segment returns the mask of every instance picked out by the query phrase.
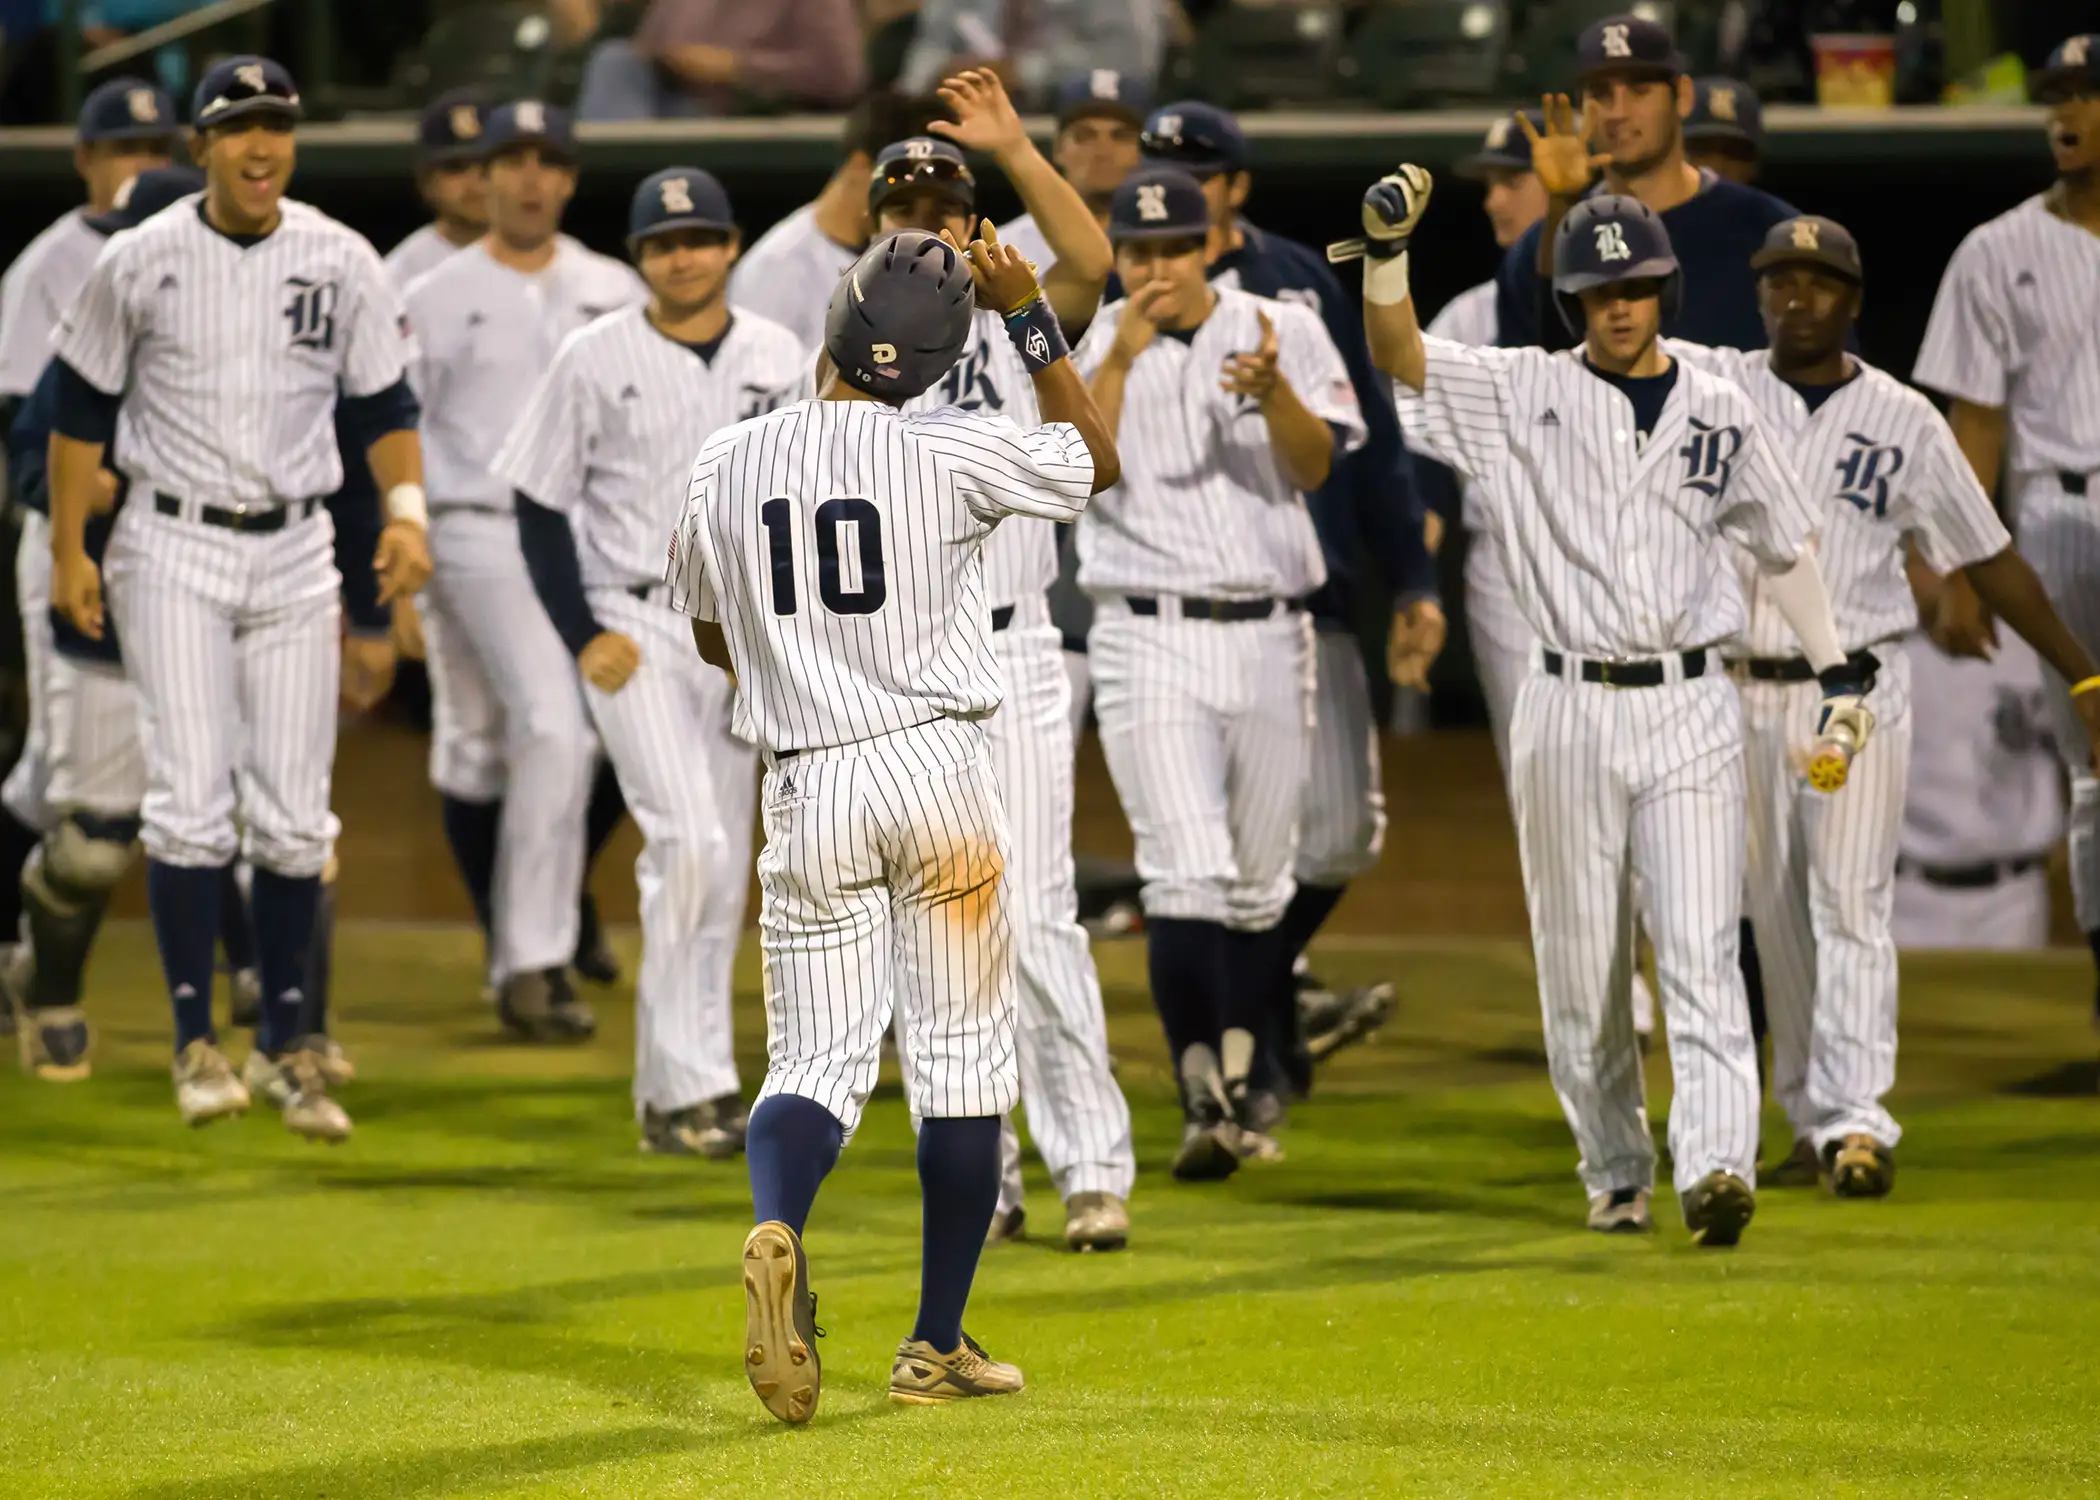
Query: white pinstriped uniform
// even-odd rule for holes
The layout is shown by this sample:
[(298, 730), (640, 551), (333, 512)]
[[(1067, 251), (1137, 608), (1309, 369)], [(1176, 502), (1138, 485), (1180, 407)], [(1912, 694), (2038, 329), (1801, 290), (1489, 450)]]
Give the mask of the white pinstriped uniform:
[[(1345, 365), (1315, 312), (1219, 287), (1215, 309), (1187, 343), (1162, 332), (1131, 365), (1118, 427), (1123, 479), (1091, 506), (1079, 529), (1080, 584), (1097, 602), (1088, 650), (1103, 750), (1133, 832), (1146, 914), (1216, 922), (1237, 930), (1263, 931), (1277, 923), (1291, 898), (1313, 716), (1313, 631), (1303, 611), (1280, 607), (1262, 620), (1227, 622), (1183, 617), (1181, 599), (1300, 600), (1325, 581), (1325, 565), (1305, 502), (1276, 468), (1266, 424), (1255, 403), (1218, 389), (1224, 359), (1259, 346), (1261, 312), (1276, 329), (1281, 373), (1307, 408), (1340, 430), (1349, 448), (1363, 441), (1363, 422)], [(1108, 353), (1122, 309), (1120, 303), (1102, 309), (1074, 357), (1089, 378)], [(1131, 595), (1158, 599), (1156, 615), (1133, 614)]]
[(805, 349), (822, 349), (829, 298), (838, 280), (855, 261), (860, 251), (833, 242), (815, 223), (814, 205), (805, 205), (786, 216), (744, 250), (732, 270), (727, 294), (732, 306), (763, 316), (793, 331)]
[[(1907, 640), (1913, 691), (1914, 751), (1901, 831), (1892, 924), (1898, 948), (1976, 949), (2042, 947), (2049, 941), (2050, 897), (2046, 858), (2065, 830), (2061, 767), (2049, 731), (2049, 694), (2036, 651), (2013, 632), (2000, 630), (1998, 650), (1992, 660), (1950, 658), (1920, 633)], [(1927, 873), (1976, 869), (1994, 867), (1990, 881), (1954, 884), (1927, 879)]]
[[(34, 238), (0, 278), (0, 398), (27, 398), (50, 360), (52, 333), (86, 279), (107, 238), (87, 225), (84, 209), (65, 213)], [(48, 519), (40, 512), (22, 506), (18, 511), (21, 537), (14, 569), (25, 659), (26, 731), (18, 759), (0, 789), (0, 799), (25, 826), (47, 829), (54, 817), (47, 789), (51, 775), (44, 702), (50, 690), (53, 651), (50, 618), (50, 556)]]
[[(994, 628), (993, 647), (1005, 684), (1004, 701), (987, 722), (990, 751), (1012, 833), (1005, 887), (1014, 948), (1022, 1098), (1031, 1134), (1062, 1199), (1087, 1190), (1129, 1197), (1136, 1173), (1128, 1106), (1111, 1071), (1100, 988), (1088, 938), (1078, 919), (1071, 827), (1074, 803), (1074, 749), (1061, 638), (1050, 618), (1045, 594), (1057, 573), (1057, 531), (1050, 520), (1021, 515), (1002, 520), (981, 548), (987, 606), (1011, 612), (1005, 629)], [(998, 314), (980, 309), (964, 352), (944, 379), (903, 408), (913, 414), (948, 406), (1006, 417), (1025, 428), (1041, 424), (1031, 380)], [(1022, 1201), (1018, 1142), (1003, 1162), (1000, 1212)]]
[(591, 611), (605, 629), (624, 633), (641, 647), (641, 666), (614, 695), (583, 682), (582, 695), (645, 841), (636, 869), (643, 937), (637, 1000), (635, 1104), (669, 1113), (738, 1091), (731, 1014), (732, 971), (743, 920), (757, 773), (751, 746), (729, 733), (730, 689), (723, 675), (697, 659), (686, 621), (669, 608), (663, 572), (664, 540), (675, 524), (696, 441), (760, 409), (768, 392), (794, 377), (804, 353), (792, 333), (752, 314), (737, 314), (709, 361), (658, 331), (640, 306), (603, 317), (566, 340), (492, 467), (506, 485), (571, 518)]
[[(1891, 926), (1895, 864), (1912, 744), (1910, 662), (1898, 644), (1918, 616), (1904, 570), (1905, 537), (1914, 537), (1931, 566), (1942, 573), (1993, 557), (2012, 543), (1936, 408), (1923, 395), (1866, 363), (1815, 411), (1772, 369), (1767, 354), (1664, 341), (1668, 353), (1734, 382), (1751, 398), (1773, 440), (1784, 445), (1819, 513), (1817, 551), (1843, 650), (1872, 649), (1883, 664), (1867, 704), (1877, 717), (1875, 735), (1854, 760), (1842, 793), (1824, 795), (1807, 786), (1802, 770), (1821, 693), (1818, 683), (1754, 681), (1740, 675), (1749, 788), (1746, 912), (1756, 931), (1774, 1052), (1772, 1087), (1799, 1137), (1823, 1144), (1862, 1131), (1893, 1147), (1901, 1131), (1881, 1101), (1894, 1083), (1897, 1047), (1897, 957)], [(1749, 627), (1725, 649), (1730, 658), (1797, 657), (1801, 648), (1750, 559), (1738, 566), (1749, 605)]]
[(700, 452), (667, 570), (676, 609), (721, 622), (737, 677), (735, 726), (767, 754), (761, 806), (767, 842), (759, 860), (770, 1068), (759, 1098), (790, 1092), (823, 1104), (851, 1135), (877, 1074), (881, 1038), (894, 1008), (903, 1012), (909, 1104), (920, 1119), (1005, 1114), (1018, 1100), (1013, 964), (1004, 877), (1011, 840), (983, 723), (1003, 699), (979, 547), (1004, 515), (1073, 519), (1086, 506), (1094, 468), (1076, 429), (1060, 424), (1024, 430), (1006, 419), (946, 410), (907, 417), (877, 403), (801, 401), (720, 434)]
[[(1509, 761), (1509, 722), (1517, 690), (1530, 670), (1536, 642), (1515, 600), (1506, 570), (1487, 527), (1480, 488), (1473, 481), (1463, 481), (1461, 522), (1471, 537), (1465, 564), (1465, 608), (1469, 642), (1488, 717), (1492, 739), (1506, 778)], [(1489, 347), (1496, 345), (1495, 283), (1491, 280), (1462, 292), (1445, 305), (1426, 327), (1426, 333), (1468, 346)]]
[[(2032, 563), (2061, 619), (2089, 652), (2100, 652), (2100, 404), (2100, 256), (2100, 237), (2051, 213), (2043, 194), (1971, 231), (1948, 263), (1912, 376), (1918, 383), (1981, 406), (2004, 409), (2007, 419), (2008, 515), (2013, 517), (2021, 553)], [(2093, 773), (2089, 740), (2054, 670), (2043, 665), (2053, 691), (2053, 729), (2073, 790), (2068, 841), (2078, 926), (2088, 934), (2100, 929), (2100, 781)]]
[[(369, 243), (308, 205), (285, 200), (278, 229), (244, 249), (203, 222), (200, 197), (190, 197), (110, 242), (57, 334), (56, 351), (95, 388), (122, 396), (115, 450), (133, 484), (104, 561), (106, 588), (138, 695), (150, 784), (142, 807), (145, 849), (173, 866), (223, 866), (236, 856), (295, 878), (319, 873), (336, 829), (329, 807), (338, 682), (338, 589), (331, 525), (318, 499), (340, 487), (342, 471), (329, 414), (340, 389), (358, 398), (395, 385), (412, 350), (398, 300)], [(250, 510), (293, 507), (281, 531), (246, 535), (201, 523), (200, 506)], [(174, 497), (177, 515), (160, 514), (154, 494)]]
[(1731, 540), (1775, 568), (1793, 563), (1816, 518), (1750, 400), (1731, 384), (1683, 364), (1653, 432), (1639, 442), (1630, 401), (1569, 353), (1474, 348), (1428, 337), (1425, 391), (1397, 387), (1400, 420), (1419, 447), (1479, 483), (1485, 519), (1523, 612), (1542, 646), (1576, 659), (1668, 661), (1664, 685), (1625, 690), (1544, 672), (1542, 655), (1519, 691), (1512, 717), (1510, 771), (1551, 1074), (1581, 1151), (1580, 1176), (1590, 1194), (1649, 1186), (1655, 1170), (1628, 1004), (1634, 960), (1632, 883), (1638, 876), (1657, 965), (1676, 1087), (1669, 1125), (1677, 1190), (1718, 1169), (1753, 1181), (1760, 1094), (1737, 950), (1745, 832), (1744, 738), (1739, 697), (1712, 659), (1702, 677), (1686, 678), (1674, 654), (1719, 645), (1748, 623)]
[(500, 265), (482, 244), (462, 250), (410, 285), (405, 297), (420, 352), (410, 374), (423, 407), (421, 431), (431, 514), (429, 542), (435, 571), (422, 599), (424, 619), (437, 627), (425, 644), (433, 691), (432, 783), (447, 795), (478, 803), (503, 798), (493, 894), (491, 980), (567, 965), (577, 942), (577, 900), (585, 859), (583, 823), (596, 754), (574, 663), (535, 594), (520, 547), (510, 485), (491, 467), (498, 450), (566, 336), (608, 312), (640, 302), (647, 294), (632, 269), (562, 236), (551, 264), (533, 276)]
[(464, 247), (456, 246), (440, 233), (435, 223), (429, 223), (412, 232), (387, 253), (383, 262), (388, 274), (398, 288), (405, 290), (417, 280), (457, 254)]

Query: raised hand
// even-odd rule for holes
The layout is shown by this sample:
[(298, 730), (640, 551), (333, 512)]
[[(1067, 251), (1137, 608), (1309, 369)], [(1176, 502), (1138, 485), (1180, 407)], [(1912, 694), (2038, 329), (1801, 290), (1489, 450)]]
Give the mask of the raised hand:
[(1250, 353), (1234, 353), (1223, 362), (1221, 388), (1234, 394), (1252, 398), (1264, 404), (1274, 392), (1279, 382), (1277, 337), (1275, 329), (1264, 309), (1256, 309), (1262, 335), (1257, 351)]
[[(1016, 247), (1001, 243), (990, 218), (980, 218), (978, 238), (965, 247), (958, 247), (969, 261), (982, 302), (1004, 315), (1020, 309), (1041, 292), (1035, 268)], [(953, 241), (944, 230), (942, 237), (952, 245)]]
[(973, 68), (947, 78), (936, 92), (957, 116), (955, 122), (930, 121), (928, 131), (954, 141), (967, 149), (980, 151), (999, 156), (1027, 144), (1026, 129), (998, 74), (988, 68)]
[(1515, 116), (1531, 145), (1533, 171), (1550, 197), (1574, 198), (1586, 191), (1596, 173), (1613, 163), (1610, 153), (1592, 154), (1590, 144), (1598, 129), (1595, 100), (1586, 100), (1579, 121), (1567, 94), (1543, 95), (1541, 111), (1546, 127), (1542, 135), (1521, 112)]
[(1366, 236), (1379, 242), (1405, 244), (1426, 209), (1432, 190), (1432, 175), (1425, 169), (1413, 164), (1403, 164), (1377, 182), (1364, 194), (1361, 216)]

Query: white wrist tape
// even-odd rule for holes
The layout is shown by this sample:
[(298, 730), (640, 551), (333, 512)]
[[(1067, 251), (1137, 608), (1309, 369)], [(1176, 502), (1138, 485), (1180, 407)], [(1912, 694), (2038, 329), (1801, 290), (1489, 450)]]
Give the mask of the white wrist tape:
[(1409, 275), (1409, 251), (1403, 250), (1387, 259), (1365, 259), (1364, 292), (1366, 300), (1381, 305), (1396, 305), (1410, 298)]
[(428, 510), (426, 492), (420, 484), (405, 483), (394, 486), (385, 497), (384, 506), (386, 522), (408, 521), (426, 530), (428, 525)]

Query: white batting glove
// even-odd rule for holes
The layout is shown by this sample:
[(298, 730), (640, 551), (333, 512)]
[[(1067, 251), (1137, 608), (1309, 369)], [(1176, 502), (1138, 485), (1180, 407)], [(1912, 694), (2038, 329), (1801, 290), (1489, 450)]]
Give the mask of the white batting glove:
[(1368, 189), (1362, 201), (1361, 218), (1366, 237), (1374, 242), (1373, 255), (1386, 247), (1385, 254), (1403, 248), (1426, 209), (1433, 189), (1431, 174), (1419, 165), (1403, 164)]

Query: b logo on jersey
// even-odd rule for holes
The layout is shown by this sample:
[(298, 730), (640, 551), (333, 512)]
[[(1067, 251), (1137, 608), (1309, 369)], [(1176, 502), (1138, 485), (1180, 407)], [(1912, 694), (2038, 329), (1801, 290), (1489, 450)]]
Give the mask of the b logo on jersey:
[(1137, 189), (1137, 209), (1140, 220), (1148, 222), (1159, 222), (1167, 219), (1169, 214), (1165, 199), (1165, 184), (1138, 184)]
[(1881, 445), (1865, 435), (1848, 432), (1845, 439), (1850, 446), (1835, 466), (1842, 482), (1840, 496), (1863, 512), (1879, 519), (1886, 518), (1889, 480), (1902, 470), (1904, 462), (1904, 451), (1896, 445)]
[(1632, 56), (1629, 37), (1629, 26), (1625, 24), (1605, 24), (1602, 29), (1602, 43), (1605, 54), (1610, 57), (1623, 58)]
[(285, 282), (290, 297), (284, 308), (284, 316), (290, 325), (291, 347), (321, 351), (332, 351), (335, 336), (339, 286), (333, 281), (316, 282), (294, 276)]
[(1688, 419), (1693, 433), (1689, 442), (1677, 452), (1688, 463), (1683, 485), (1716, 500), (1722, 498), (1732, 475), (1732, 464), (1742, 445), (1742, 431), (1736, 426), (1713, 426), (1693, 417)]
[(663, 210), (670, 214), (690, 214), (694, 212), (694, 205), (690, 193), (690, 185), (685, 178), (669, 178), (661, 184), (661, 201)]
[(1631, 259), (1630, 249), (1624, 239), (1622, 226), (1614, 221), (1595, 225), (1595, 248), (1598, 258), (1603, 261), (1618, 261)]

